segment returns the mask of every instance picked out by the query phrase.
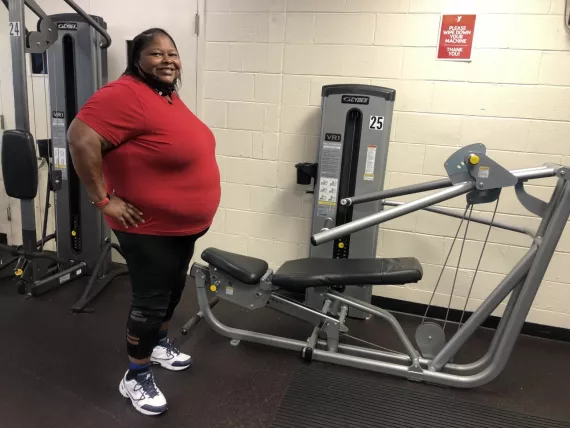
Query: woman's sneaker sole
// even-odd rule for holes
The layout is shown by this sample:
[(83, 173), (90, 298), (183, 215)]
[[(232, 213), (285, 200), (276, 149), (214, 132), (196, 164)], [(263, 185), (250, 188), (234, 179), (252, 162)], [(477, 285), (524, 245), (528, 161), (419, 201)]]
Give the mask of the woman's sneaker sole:
[(160, 366), (168, 370), (173, 371), (182, 371), (187, 369), (191, 367), (192, 366), (192, 362), (191, 358), (185, 365), (174, 365), (168, 361), (165, 361), (157, 359), (151, 358), (151, 364)]

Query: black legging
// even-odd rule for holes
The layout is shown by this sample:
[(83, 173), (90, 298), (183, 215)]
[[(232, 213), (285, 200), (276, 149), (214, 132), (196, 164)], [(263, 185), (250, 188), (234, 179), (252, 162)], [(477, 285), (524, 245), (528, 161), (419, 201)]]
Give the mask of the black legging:
[(135, 359), (142, 360), (149, 358), (156, 344), (161, 325), (165, 322), (170, 321), (179, 302), (186, 283), (188, 269), (190, 261), (193, 255), (196, 241), (207, 232), (207, 230), (196, 235), (184, 236), (156, 236), (135, 234), (118, 231), (114, 231), (124, 254), (131, 278), (132, 290), (132, 298), (130, 311), (127, 324), (127, 351), (129, 356)]

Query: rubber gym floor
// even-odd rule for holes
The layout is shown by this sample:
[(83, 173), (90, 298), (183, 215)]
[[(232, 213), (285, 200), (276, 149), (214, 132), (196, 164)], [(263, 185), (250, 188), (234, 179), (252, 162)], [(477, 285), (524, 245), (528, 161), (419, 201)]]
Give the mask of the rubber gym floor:
[[(392, 386), (440, 396), (442, 401), (455, 398), (498, 408), (570, 422), (570, 343), (522, 336), (505, 371), (494, 383), (476, 390), (456, 390), (414, 383), (378, 374), (317, 363), (307, 366), (296, 353), (245, 343), (233, 348), (227, 339), (214, 333), (204, 321), (187, 337), (180, 336), (179, 329), (196, 310), (195, 293), (191, 279), (172, 324), (172, 330), (182, 350), (194, 356), (194, 366), (185, 372), (173, 373), (155, 369), (158, 381), (169, 402), (169, 411), (158, 418), (139, 415), (118, 392), (118, 384), (126, 368), (124, 333), (129, 297), (128, 277), (118, 278), (91, 306), (96, 310), (93, 314), (72, 315), (69, 309), (81, 293), (84, 281), (77, 281), (40, 298), (27, 299), (17, 293), (15, 284), (5, 281), (0, 284), (0, 335), (2, 339), (0, 389), (0, 428), (92, 428), (195, 427), (199, 428), (236, 427), (270, 427), (294, 373), (300, 368), (322, 367), (331, 372), (377, 383), (379, 390)], [(214, 309), (220, 320), (229, 325), (304, 339), (309, 333), (308, 326), (269, 310), (248, 313), (223, 302)], [(351, 321), (351, 333), (387, 346), (398, 347), (393, 333), (384, 322), (373, 320), (366, 323)], [(491, 336), (491, 331), (481, 330), (459, 358), (473, 360), (484, 353)], [(418, 320), (407, 316), (398, 316), (406, 329), (412, 335)]]

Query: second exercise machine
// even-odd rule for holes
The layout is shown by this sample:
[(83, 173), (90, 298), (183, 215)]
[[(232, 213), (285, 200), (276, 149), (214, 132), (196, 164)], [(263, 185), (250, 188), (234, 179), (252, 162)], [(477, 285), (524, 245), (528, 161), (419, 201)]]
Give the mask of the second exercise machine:
[[(350, 196), (374, 193), (384, 190), (387, 160), (396, 93), (394, 89), (368, 85), (339, 84), (322, 86), (322, 108), (321, 133), (317, 164), (303, 163), (298, 165), (298, 184), (309, 184), (314, 179), (314, 196), (311, 234), (357, 220), (381, 211), (384, 207), (377, 201), (372, 201), (356, 206), (342, 206), (339, 201)], [(347, 235), (321, 246), (310, 248), (310, 257), (317, 259), (363, 259), (376, 258), (378, 235), (378, 229), (374, 228)], [(323, 307), (325, 288), (307, 288), (305, 303), (316, 310)], [(372, 297), (372, 286), (363, 285), (342, 290), (347, 295), (369, 303)], [(366, 318), (366, 313), (351, 307), (348, 316), (356, 318)]]
[[(66, 137), (68, 127), (81, 107), (107, 80), (107, 49), (111, 42), (104, 19), (88, 15), (71, 0), (64, 0), (78, 13), (47, 16), (37, 4), (22, 1), (10, 2), (10, 15), (20, 28), (25, 28), (24, 3), (40, 18), (37, 32), (24, 32), (13, 37), (14, 79), (17, 113), (17, 130), (6, 131), (3, 137), (2, 160), (6, 191), (9, 196), (20, 200), (22, 207), (24, 249), (16, 251), (21, 256), (16, 269), (20, 292), (35, 296), (41, 295), (86, 274), (91, 277), (83, 294), (72, 310), (80, 313), (115, 277), (128, 273), (126, 269), (110, 269), (112, 248), (120, 252), (120, 248), (111, 241), (111, 233), (101, 214), (90, 202), (72, 165)], [(37, 194), (37, 163), (33, 137), (29, 132), (29, 119), (27, 111), (27, 87), (25, 79), (19, 79), (19, 75), (27, 76), (25, 62), (18, 61), (26, 52), (41, 53), (47, 50), (47, 54), (51, 115), (51, 139), (38, 141), (39, 155), (46, 160), (48, 167), (48, 184), (43, 238), (36, 245), (35, 220), (35, 215), (29, 208)], [(55, 211), (56, 233), (50, 237), (45, 236), (49, 200), (52, 190), (55, 195)], [(40, 251), (48, 238), (56, 238), (57, 255), (53, 256)], [(51, 261), (47, 266), (42, 260)]]

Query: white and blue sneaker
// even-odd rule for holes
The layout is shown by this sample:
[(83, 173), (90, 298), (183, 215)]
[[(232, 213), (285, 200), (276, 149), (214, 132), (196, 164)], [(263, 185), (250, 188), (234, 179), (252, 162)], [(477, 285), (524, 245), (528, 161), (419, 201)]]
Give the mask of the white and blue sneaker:
[(151, 363), (155, 365), (159, 365), (169, 370), (176, 371), (184, 370), (190, 367), (192, 363), (192, 359), (191, 356), (183, 353), (177, 349), (172, 339), (168, 338), (161, 339), (158, 344), (153, 350), (151, 358)]
[(133, 379), (127, 379), (128, 370), (121, 382), (119, 388), (120, 392), (125, 398), (129, 398), (136, 410), (145, 415), (152, 416), (156, 416), (166, 412), (168, 408), (166, 400), (164, 396), (157, 386), (151, 369), (147, 371), (140, 373)]

